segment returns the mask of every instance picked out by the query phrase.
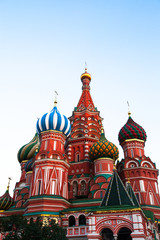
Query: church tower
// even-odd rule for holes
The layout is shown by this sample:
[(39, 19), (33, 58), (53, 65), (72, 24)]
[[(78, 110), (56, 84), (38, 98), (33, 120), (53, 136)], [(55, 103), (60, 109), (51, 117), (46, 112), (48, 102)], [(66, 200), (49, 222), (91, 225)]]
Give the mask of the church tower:
[(128, 178), (129, 178), (134, 191), (136, 196), (140, 203), (143, 208), (148, 210), (152, 209), (156, 215), (156, 207), (154, 206), (159, 206), (160, 202), (159, 192), (158, 187), (158, 169), (156, 169), (156, 165), (152, 162), (150, 158), (145, 156), (144, 148), (147, 137), (145, 130), (138, 124), (132, 119), (130, 111), (129, 113), (128, 113), (129, 117), (127, 122), (121, 129), (118, 136), (119, 142), (123, 149), (124, 157), (118, 165), (118, 171), (121, 178), (125, 185), (127, 185)]
[(69, 162), (70, 162), (69, 177), (69, 199), (76, 198), (80, 198), (88, 196), (89, 190), (89, 182), (93, 176), (94, 169), (93, 164), (89, 157), (89, 150), (93, 143), (94, 143), (99, 139), (100, 135), (100, 131), (102, 122), (102, 118), (100, 117), (100, 113), (94, 105), (92, 98), (90, 94), (90, 89), (91, 75), (87, 71), (86, 67), (85, 72), (81, 75), (82, 87), (82, 93), (79, 101), (77, 107), (75, 107), (72, 116), (69, 118), (71, 123), (71, 135), (66, 145), (66, 150)]
[(69, 163), (66, 155), (64, 149), (66, 139), (70, 134), (71, 129), (69, 121), (66, 116), (62, 115), (58, 110), (56, 105), (57, 103), (55, 100), (54, 104), (54, 108), (50, 112), (43, 115), (37, 122), (37, 132), (39, 136), (39, 149), (33, 160), (32, 169), (32, 180), (30, 188), (30, 192), (29, 205), (27, 209), (27, 213), (31, 214), (37, 212), (57, 212), (69, 206), (68, 200), (68, 175)]

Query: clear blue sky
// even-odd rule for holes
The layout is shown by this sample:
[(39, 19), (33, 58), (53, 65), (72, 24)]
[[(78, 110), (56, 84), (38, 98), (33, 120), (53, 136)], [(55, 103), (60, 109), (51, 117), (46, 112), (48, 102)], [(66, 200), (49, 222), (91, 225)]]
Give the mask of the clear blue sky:
[(104, 119), (104, 126), (107, 138), (118, 146), (121, 160), (123, 154), (118, 142), (118, 132), (127, 120), (127, 101), (129, 101), (133, 119), (138, 123), (143, 126), (147, 133), (148, 138), (146, 144), (146, 155), (151, 157), (160, 169), (159, 145), (160, 125), (160, 112), (159, 108), (160, 98), (160, 6), (160, 0), (115, 0), (65, 1), (35, 1), (4, 1), (0, 0), (0, 108), (1, 112), (0, 123), (0, 150), (1, 154), (0, 183), (0, 194), (3, 194), (6, 188), (9, 175), (13, 179), (11, 183), (11, 195), (15, 184), (20, 179), (20, 168), (17, 158), (17, 153), (20, 147), (30, 141), (34, 135), (37, 117), (52, 109), (54, 98), (54, 90), (58, 91), (58, 109), (69, 117), (77, 104), (81, 93), (80, 75), (84, 71), (85, 61), (92, 76), (91, 89), (91, 94), (95, 104)]

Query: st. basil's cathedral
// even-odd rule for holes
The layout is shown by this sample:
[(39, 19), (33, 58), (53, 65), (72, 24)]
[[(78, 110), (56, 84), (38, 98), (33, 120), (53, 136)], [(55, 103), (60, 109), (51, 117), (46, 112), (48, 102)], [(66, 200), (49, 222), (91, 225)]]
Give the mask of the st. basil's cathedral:
[[(39, 218), (46, 223), (53, 219), (61, 226), (67, 229), (67, 240), (127, 240), (131, 239), (136, 240), (147, 240), (160, 239), (159, 231), (160, 215), (160, 199), (158, 185), (158, 171), (155, 164), (150, 158), (145, 156), (144, 148), (147, 137), (145, 130), (132, 119), (130, 111), (126, 124), (119, 130), (118, 139), (124, 153), (124, 158), (119, 161), (119, 152), (117, 147), (113, 143), (108, 140), (102, 125), (102, 118), (93, 101), (90, 92), (91, 75), (86, 71), (81, 75), (82, 87), (82, 92), (78, 104), (74, 109), (72, 115), (68, 118), (58, 111), (57, 101), (55, 100), (53, 109), (48, 113), (43, 114), (37, 121), (36, 127), (37, 131), (32, 140), (20, 148), (18, 152), (18, 158), (21, 168), (21, 174), (20, 179), (15, 186), (13, 198), (9, 195), (9, 185), (4, 195), (0, 197), (0, 217), (9, 216), (15, 214), (22, 215), (27, 219), (33, 218), (33, 220)], [(3, 233), (0, 233), (0, 239), (3, 239)]]

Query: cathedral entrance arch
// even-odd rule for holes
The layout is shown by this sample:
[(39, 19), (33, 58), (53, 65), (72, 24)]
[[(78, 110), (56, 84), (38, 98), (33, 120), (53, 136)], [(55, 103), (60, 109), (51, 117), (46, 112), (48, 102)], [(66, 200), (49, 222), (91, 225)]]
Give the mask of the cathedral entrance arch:
[(114, 240), (113, 234), (112, 230), (111, 230), (108, 228), (104, 228), (101, 232), (102, 240)]
[(118, 233), (118, 240), (132, 240), (131, 234), (131, 230), (129, 228), (125, 227), (124, 227), (120, 229)]

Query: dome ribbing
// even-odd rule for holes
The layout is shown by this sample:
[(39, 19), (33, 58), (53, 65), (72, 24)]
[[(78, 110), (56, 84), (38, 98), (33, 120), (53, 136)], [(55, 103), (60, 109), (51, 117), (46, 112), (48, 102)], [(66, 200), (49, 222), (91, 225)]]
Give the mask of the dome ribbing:
[(143, 140), (145, 142), (147, 138), (147, 136), (145, 130), (138, 124), (129, 116), (127, 123), (122, 127), (119, 133), (118, 138), (120, 144), (122, 144), (125, 140), (132, 139), (136, 139)]
[(39, 120), (38, 118), (37, 125), (37, 132), (40, 133), (44, 131), (53, 130), (59, 131), (63, 133), (68, 137), (70, 135), (71, 129), (70, 123), (66, 116), (63, 115), (62, 116), (55, 105), (54, 108), (49, 113), (45, 113)]
[(100, 158), (110, 158), (114, 160), (117, 160), (119, 155), (119, 152), (117, 147), (111, 142), (106, 139), (104, 133), (101, 133), (101, 135), (99, 141), (95, 143), (91, 146), (89, 154), (92, 161), (93, 160)]

